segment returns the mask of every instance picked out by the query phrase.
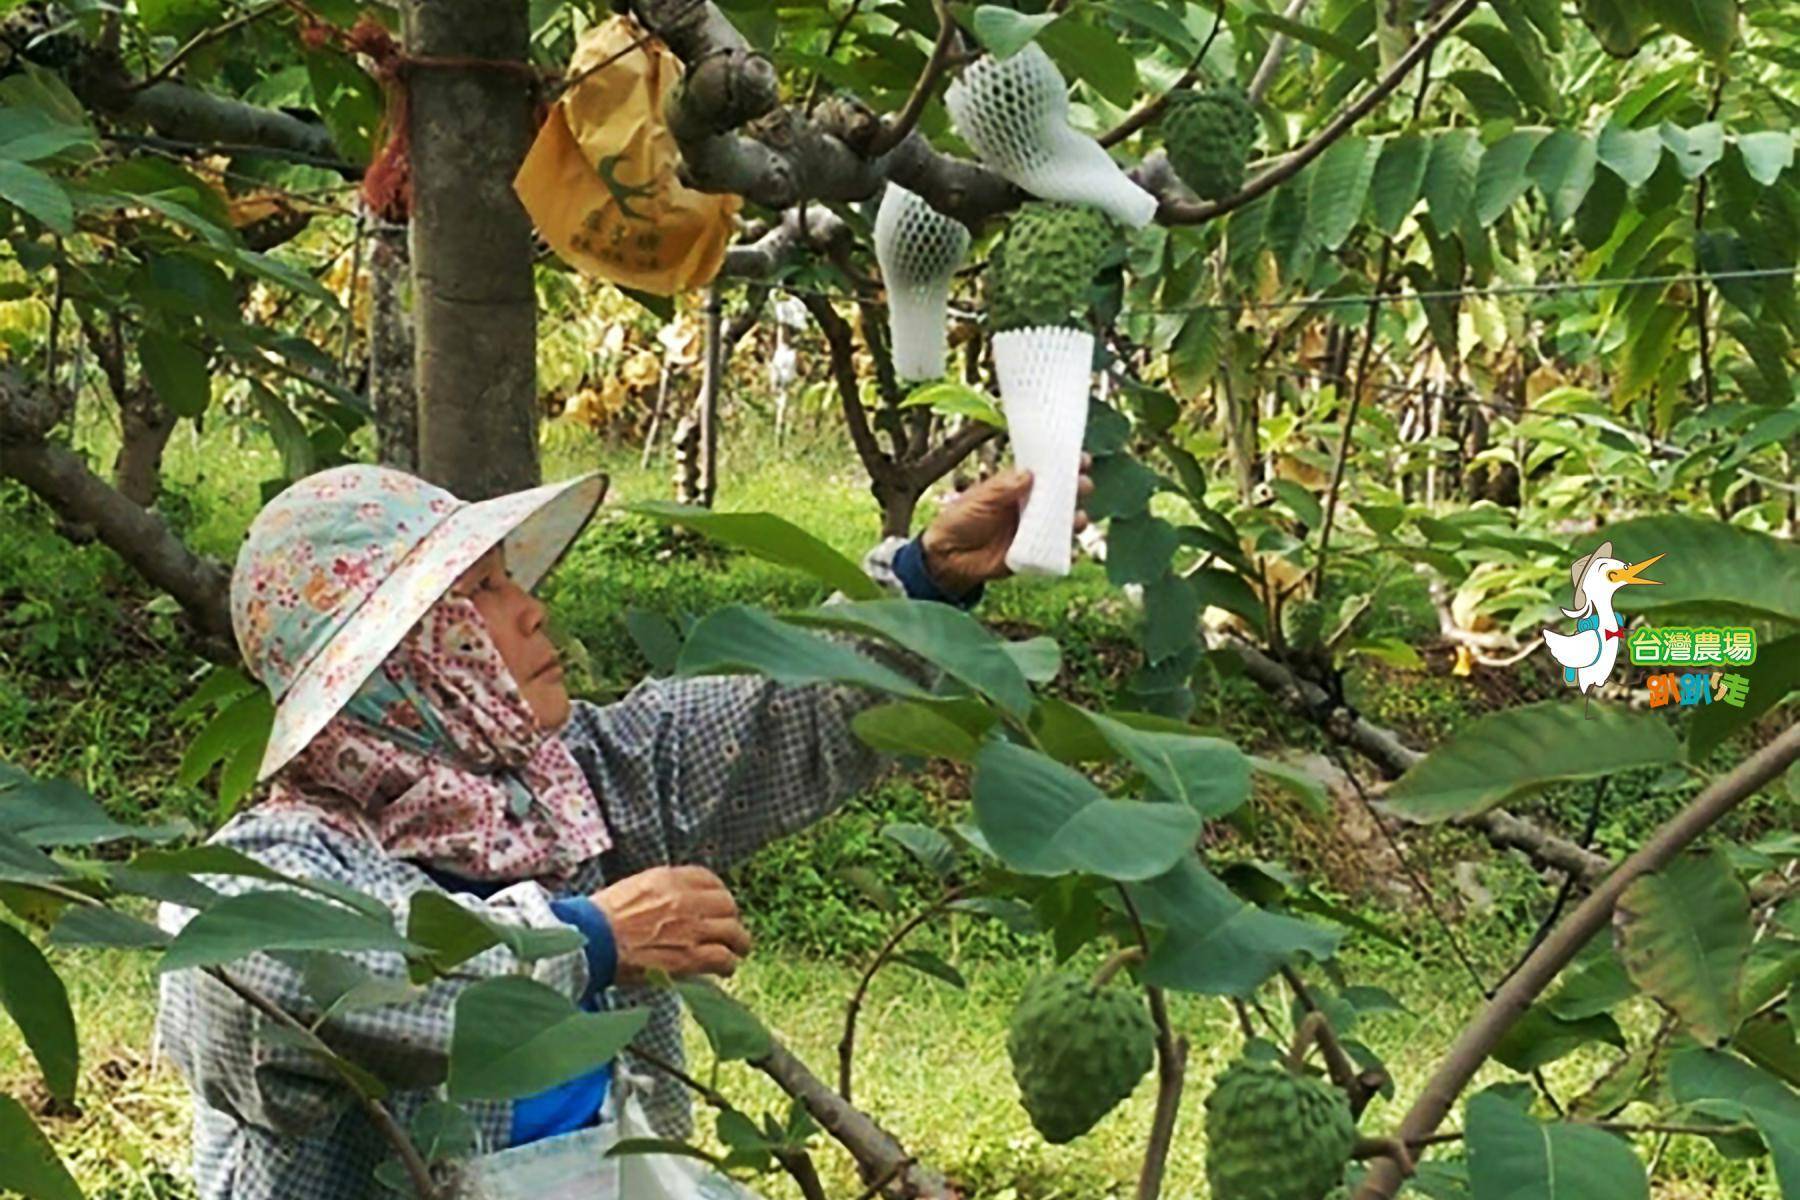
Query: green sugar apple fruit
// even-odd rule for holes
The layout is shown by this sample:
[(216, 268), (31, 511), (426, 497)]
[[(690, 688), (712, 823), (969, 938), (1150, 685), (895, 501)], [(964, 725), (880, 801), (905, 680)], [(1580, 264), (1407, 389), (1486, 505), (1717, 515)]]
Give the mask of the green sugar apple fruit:
[(1013, 217), (990, 259), (986, 275), (989, 328), (995, 332), (1039, 326), (1087, 327), (1088, 296), (1117, 238), (1115, 225), (1103, 211), (1085, 206), (1035, 201), (1024, 204)]
[(1035, 1128), (1049, 1143), (1065, 1143), (1084, 1134), (1131, 1093), (1153, 1063), (1155, 1034), (1140, 996), (1127, 987), (1093, 986), (1089, 981), (1067, 972), (1041, 975), (1027, 985), (1012, 1015), (1008, 1038), (1008, 1052), (1024, 1106)]
[(1325, 607), (1317, 599), (1302, 599), (1289, 602), (1283, 610), (1282, 615), (1283, 636), (1289, 649), (1308, 650), (1320, 647), (1324, 637)]
[(1324, 1200), (1339, 1184), (1356, 1140), (1354, 1121), (1345, 1096), (1326, 1081), (1293, 1073), (1280, 1063), (1243, 1060), (1222, 1072), (1206, 1101), (1207, 1174), (1213, 1200)]
[(1187, 91), (1173, 96), (1161, 119), (1162, 139), (1171, 165), (1182, 182), (1203, 199), (1219, 199), (1236, 193), (1244, 184), (1246, 165), (1258, 130), (1255, 115), (1247, 97), (1234, 87), (1201, 92)]

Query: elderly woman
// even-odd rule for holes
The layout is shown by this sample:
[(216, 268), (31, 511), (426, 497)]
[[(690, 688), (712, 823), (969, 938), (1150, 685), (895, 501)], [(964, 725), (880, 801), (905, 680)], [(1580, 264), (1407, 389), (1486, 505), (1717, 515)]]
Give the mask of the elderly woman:
[[(266, 796), (212, 838), (290, 876), (347, 886), (385, 901), (403, 921), (415, 893), (432, 888), (497, 922), (580, 930), (586, 949), (534, 962), (531, 975), (589, 1009), (647, 1005), (651, 1017), (632, 1045), (650, 1058), (681, 1063), (680, 1008), (674, 992), (642, 986), (647, 973), (730, 975), (752, 945), (736, 903), (716, 873), (826, 814), (870, 780), (879, 760), (850, 733), (851, 718), (877, 698), (847, 687), (790, 687), (751, 677), (651, 681), (606, 707), (570, 699), (533, 590), (591, 518), (605, 487), (596, 474), (472, 504), (397, 470), (354, 464), (304, 478), (272, 501), (252, 523), (231, 580), (234, 631), (245, 659), (277, 703), (260, 779), (272, 780)], [(196, 1181), (205, 1200), (333, 1200), (367, 1195), (389, 1149), (327, 1067), (306, 1051), (265, 1035), (268, 1021), (218, 981), (190, 969), (164, 976), (158, 1039), (193, 1089)], [(689, 1101), (677, 1080), (636, 1062), (629, 1048), (617, 1063), (521, 1101), (469, 1103), (479, 1145), (464, 1190), (483, 1196), (617, 1195), (617, 1161), (600, 1157), (624, 1104), (662, 1137), (690, 1133)], [(397, 1004), (334, 1011), (319, 1030), (336, 1048), (389, 1083), (388, 1105), (403, 1128), (444, 1080), (456, 998), (471, 982), (520, 970), (508, 951), (495, 947)], [(886, 542), (869, 560), (876, 577), (913, 597), (968, 604), (1000, 574), (1030, 479), (1017, 473), (986, 481), (951, 505), (919, 540)], [(310, 1024), (322, 1015), (300, 960), (262, 953), (230, 966), (231, 976)], [(373, 975), (405, 982), (405, 964), (397, 954), (354, 955)], [(741, 1195), (716, 1176), (684, 1194)], [(165, 904), (162, 923), (177, 930), (193, 912)], [(268, 885), (235, 877), (218, 882), (224, 892)]]

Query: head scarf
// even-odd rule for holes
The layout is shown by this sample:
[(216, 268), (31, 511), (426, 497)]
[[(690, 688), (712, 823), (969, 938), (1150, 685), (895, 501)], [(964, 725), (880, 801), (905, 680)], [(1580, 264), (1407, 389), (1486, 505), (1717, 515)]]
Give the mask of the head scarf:
[(445, 592), (328, 724), (277, 774), (266, 807), (307, 807), (346, 832), (372, 834), (389, 853), (464, 878), (488, 881), (533, 879), (563, 884), (587, 861), (612, 845), (598, 801), (560, 736), (539, 726), (471, 599)]

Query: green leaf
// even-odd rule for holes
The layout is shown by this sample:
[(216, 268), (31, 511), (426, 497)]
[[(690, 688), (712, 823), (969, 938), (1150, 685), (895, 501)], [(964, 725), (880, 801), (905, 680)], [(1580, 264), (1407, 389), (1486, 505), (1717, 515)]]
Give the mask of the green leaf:
[(1592, 185), (1597, 159), (1595, 139), (1567, 128), (1553, 130), (1540, 144), (1529, 162), (1528, 171), (1544, 195), (1552, 222), (1561, 225), (1573, 216)]
[(415, 983), (425, 983), (434, 972), (441, 974), (497, 945), (506, 945), (521, 962), (573, 952), (585, 946), (585, 937), (574, 928), (535, 929), (494, 921), (477, 911), (458, 904), (446, 894), (424, 888), (411, 896), (407, 927), (407, 939), (430, 952), (429, 962), (413, 963), (412, 978)]
[(940, 878), (947, 878), (956, 868), (958, 855), (954, 846), (944, 834), (930, 827), (914, 823), (898, 822), (884, 826), (880, 834), (903, 848), (918, 862)]
[(1174, 552), (1179, 544), (1179, 537), (1174, 527), (1162, 519), (1145, 514), (1113, 518), (1108, 529), (1106, 565), (1108, 580), (1118, 586), (1134, 583), (1145, 584), (1153, 582), (1167, 573)]
[(1455, 231), (1472, 199), (1483, 151), (1482, 145), (1476, 133), (1468, 129), (1451, 129), (1440, 133), (1433, 138), (1423, 180), (1423, 191), (1433, 223), (1440, 231)]
[(971, 21), (971, 30), (979, 42), (997, 58), (1009, 57), (1034, 39), (1040, 31), (1057, 19), (1057, 13), (1023, 14), (1001, 5), (983, 5), (976, 6)]
[(1387, 809), (1417, 821), (1436, 822), (1479, 814), (1520, 794), (1556, 780), (1592, 778), (1638, 767), (1673, 764), (1681, 758), (1681, 746), (1663, 714), (1634, 712), (1605, 705), (1592, 705), (1591, 719), (1584, 719), (1582, 704), (1553, 700), (1488, 713), (1439, 745), (1388, 789), (1381, 802)]
[(1405, 134), (1382, 139), (1380, 155), (1371, 180), (1370, 197), (1373, 218), (1378, 229), (1386, 235), (1393, 236), (1417, 202), (1425, 176), (1432, 143), (1418, 134)]
[(450, 1100), (508, 1100), (541, 1092), (596, 1069), (613, 1059), (640, 1031), (648, 1017), (648, 1009), (636, 1008), (613, 1012), (591, 1013), (578, 1011), (567, 997), (544, 984), (519, 976), (501, 976), (464, 986), (455, 1002), (447, 1088)]
[(1677, 34), (1720, 62), (1724, 62), (1737, 35), (1738, 0), (1641, 0), (1646, 14), (1655, 18), (1667, 29)]
[(1543, 1005), (1534, 1005), (1512, 1026), (1495, 1046), (1493, 1057), (1512, 1070), (1528, 1073), (1563, 1058), (1588, 1044), (1599, 1042), (1622, 1048), (1626, 1046), (1624, 1035), (1614, 1018), (1603, 1013), (1577, 1019), (1562, 1018)]
[(38, 169), (13, 161), (0, 161), (0, 199), (29, 215), (54, 232), (65, 236), (73, 232), (74, 208), (69, 196), (55, 179)]
[(945, 715), (935, 705), (905, 700), (891, 702), (862, 710), (851, 720), (852, 731), (869, 746), (884, 753), (972, 761), (978, 747), (977, 737)]
[(52, 882), (66, 878), (70, 872), (40, 850), (13, 834), (0, 830), (0, 882), (17, 883), (33, 883)]
[(1620, 896), (1615, 921), (1623, 963), (1634, 983), (1674, 1012), (1698, 1041), (1716, 1045), (1726, 1042), (1737, 1029), (1739, 992), (1752, 937), (1748, 895), (1722, 853), (1711, 851), (1683, 855), (1657, 872), (1637, 878)]
[(925, 407), (940, 415), (967, 417), (1000, 429), (1006, 429), (1005, 417), (998, 405), (985, 393), (957, 381), (936, 381), (919, 386), (900, 403), (901, 408)]
[(667, 616), (640, 608), (631, 608), (626, 611), (623, 620), (629, 634), (656, 675), (668, 675), (674, 672), (679, 655), (681, 642), (680, 634)]
[(1628, 57), (1638, 52), (1647, 31), (1653, 27), (1654, 21), (1640, 0), (1577, 0), (1582, 17), (1608, 54), (1618, 57)]
[(828, 604), (787, 618), (794, 623), (846, 630), (881, 638), (913, 653), (1017, 716), (1026, 715), (1033, 701), (1029, 685), (996, 636), (967, 612), (947, 604), (899, 599)]
[(1662, 141), (1672, 154), (1683, 177), (1693, 181), (1720, 160), (1724, 152), (1723, 127), (1716, 121), (1685, 129), (1666, 121), (1659, 128)]
[(1466, 1106), (1464, 1128), (1474, 1200), (1648, 1200), (1649, 1190), (1643, 1165), (1627, 1141), (1590, 1126), (1559, 1122), (1541, 1123), (1491, 1089), (1470, 1098)]
[(191, 919), (175, 937), (157, 965), (160, 972), (223, 964), (260, 952), (275, 950), (309, 950), (415, 952), (419, 949), (400, 936), (391, 925), (364, 914), (288, 891), (262, 890), (229, 897)]
[(421, 1107), (411, 1122), (410, 1131), (413, 1142), (428, 1163), (465, 1157), (476, 1150), (478, 1133), (472, 1118), (461, 1106), (439, 1100), (431, 1100)]
[(35, 1124), (26, 1109), (10, 1096), (0, 1093), (0, 1192), (14, 1192), (30, 1200), (82, 1200), (82, 1192), (59, 1158), (48, 1140)]
[(194, 739), (184, 753), (178, 772), (178, 780), (187, 785), (197, 784), (217, 762), (228, 762), (246, 746), (254, 746), (259, 762), (272, 726), (274, 707), (269, 693), (259, 685), (240, 695), (222, 709)]
[(1477, 175), (1474, 197), (1476, 220), (1483, 225), (1491, 224), (1523, 195), (1530, 183), (1527, 166), (1536, 149), (1546, 135), (1542, 130), (1515, 130), (1486, 151)]
[(79, 1055), (75, 1027), (65, 987), (33, 942), (14, 927), (0, 922), (0, 1005), (9, 1013), (38, 1064), (51, 1094), (67, 1102), (73, 1099), (77, 1080)]
[(1127, 884), (1127, 890), (1144, 920), (1165, 930), (1143, 966), (1144, 983), (1200, 994), (1248, 997), (1282, 967), (1298, 963), (1305, 956), (1323, 962), (1337, 953), (1339, 933), (1246, 903), (1201, 865), (1197, 857), (1189, 853), (1170, 871), (1146, 883)]
[(170, 411), (180, 416), (196, 417), (205, 412), (211, 397), (211, 385), (206, 355), (183, 339), (155, 330), (144, 330), (139, 335), (137, 349), (140, 364), (156, 393)]
[(1786, 131), (1762, 131), (1738, 135), (1736, 142), (1747, 172), (1757, 183), (1771, 187), (1783, 172), (1793, 164), (1795, 153), (1794, 134)]
[(125, 949), (152, 949), (170, 944), (171, 936), (160, 927), (111, 908), (76, 905), (66, 910), (51, 930), (49, 937), (50, 943), (61, 946), (100, 946)]
[(1318, 500), (1304, 486), (1287, 479), (1276, 478), (1270, 481), (1271, 489), (1286, 507), (1302, 522), (1312, 529), (1321, 528), (1323, 521), (1323, 512)]
[(1336, 251), (1349, 236), (1363, 210), (1381, 149), (1379, 144), (1361, 136), (1350, 136), (1339, 139), (1309, 167), (1310, 191), (1308, 215), (1312, 235), (1327, 250)]
[(717, 1059), (721, 1061), (754, 1060), (769, 1054), (773, 1044), (767, 1028), (741, 1003), (717, 986), (702, 980), (678, 980), (674, 986), (705, 1033)]
[(1108, 744), (1137, 769), (1160, 796), (1189, 806), (1204, 819), (1223, 816), (1239, 807), (1248, 797), (1250, 763), (1240, 748), (1227, 740), (1199, 735), (1137, 728), (1099, 713), (1088, 713), (1088, 718)]
[(422, 991), (400, 980), (374, 975), (349, 957), (325, 952), (306, 953), (301, 982), (308, 995), (330, 1016), (406, 1003), (418, 997)]
[(1800, 625), (1800, 548), (1789, 541), (1701, 516), (1663, 515), (1620, 522), (1590, 536), (1588, 546), (1609, 538), (1620, 556), (1636, 562), (1662, 552), (1667, 556), (1650, 574), (1662, 584), (1622, 588), (1615, 601), (1621, 612), (1636, 613), (1685, 611), (1714, 623), (1733, 617), (1770, 618)]
[(1003, 649), (1029, 682), (1041, 684), (1054, 680), (1061, 671), (1061, 651), (1055, 639), (1047, 635), (1040, 635), (1033, 638), (1004, 642)]
[(93, 131), (80, 125), (64, 124), (45, 111), (35, 108), (12, 107), (0, 109), (0, 159), (16, 162), (30, 162), (52, 157), (76, 146), (92, 146), (94, 138)]
[(1663, 142), (1659, 131), (1654, 128), (1633, 130), (1610, 122), (1602, 128), (1596, 143), (1597, 159), (1631, 188), (1640, 187), (1650, 179), (1660, 164), (1663, 151)]
[(1549, 1012), (1566, 1021), (1578, 1021), (1608, 1012), (1636, 994), (1638, 989), (1630, 979), (1614, 950), (1610, 933), (1602, 932), (1593, 936), (1561, 976), (1559, 986), (1546, 1002)]
[(1668, 1083), (1675, 1102), (1686, 1105), (1707, 1104), (1710, 1115), (1719, 1116), (1724, 1111), (1736, 1110), (1754, 1123), (1770, 1149), (1784, 1200), (1800, 1196), (1800, 1092), (1739, 1058), (1712, 1049), (1694, 1048), (1672, 1055), (1668, 1068)]
[(0, 785), (0, 829), (36, 846), (86, 846), (123, 840), (164, 841), (193, 832), (186, 822), (154, 826), (133, 826), (114, 819), (85, 788), (66, 779), (30, 780), (11, 786)]
[(1219, 364), (1221, 349), (1219, 313), (1209, 309), (1197, 309), (1187, 314), (1168, 351), (1168, 365), (1171, 379), (1176, 389), (1184, 395), (1191, 396), (1198, 394), (1211, 380)]
[(937, 955), (925, 950), (910, 949), (896, 952), (890, 956), (890, 961), (903, 964), (957, 988), (966, 990), (967, 984), (965, 979), (955, 967)]
[(1142, 644), (1147, 659), (1152, 666), (1194, 646), (1200, 603), (1196, 589), (1187, 580), (1168, 572), (1160, 579), (1145, 587)]
[(690, 1158), (710, 1164), (716, 1168), (723, 1169), (726, 1163), (725, 1159), (686, 1142), (675, 1139), (654, 1137), (633, 1137), (621, 1139), (606, 1150), (605, 1157), (624, 1157), (638, 1155), (667, 1155)]
[(1341, 37), (1277, 13), (1260, 11), (1251, 13), (1247, 22), (1249, 26), (1270, 28), (1294, 40), (1310, 46), (1341, 61), (1357, 76), (1364, 79), (1373, 79), (1376, 67), (1374, 55)]
[(1005, 742), (991, 742), (978, 754), (972, 792), (978, 826), (995, 853), (1012, 868), (1024, 874), (1053, 875), (1080, 870), (1118, 880), (1146, 880), (1166, 871), (1190, 849), (1200, 830), (1200, 818), (1190, 809), (1172, 804), (1109, 800), (1084, 776), (1037, 752)]
[(1540, 46), (1535, 41), (1523, 42), (1501, 26), (1490, 24), (1466, 24), (1457, 30), (1458, 36), (1476, 47), (1500, 74), (1522, 102), (1543, 112), (1554, 113), (1559, 105)]
[(221, 0), (138, 0), (137, 10), (144, 30), (154, 36), (166, 36), (184, 40), (218, 22), (222, 15)]
[(1037, 41), (1069, 77), (1082, 81), (1110, 103), (1121, 108), (1130, 108), (1140, 88), (1135, 56), (1115, 32), (1096, 23), (1091, 14), (1078, 6), (1061, 15), (1037, 35)]
[(1151, 497), (1162, 484), (1162, 478), (1129, 454), (1117, 453), (1096, 457), (1089, 473), (1095, 488), (1083, 506), (1091, 521), (1098, 521), (1141, 513)]
[(1757, 661), (1750, 674), (1753, 684), (1741, 707), (1720, 703), (1711, 703), (1699, 708), (1693, 715), (1688, 726), (1689, 759), (1697, 763), (1702, 761), (1725, 740), (1740, 730), (1750, 726), (1800, 688), (1800, 634), (1794, 634), (1759, 647)]
[(681, 676), (759, 672), (783, 684), (795, 686), (826, 682), (846, 683), (913, 699), (931, 699), (928, 693), (904, 677), (842, 643), (799, 629), (759, 610), (731, 604), (698, 621), (685, 642), (676, 669)]
[(693, 528), (707, 536), (769, 562), (802, 570), (853, 599), (878, 599), (888, 594), (856, 565), (823, 542), (785, 520), (769, 513), (717, 513), (708, 509), (669, 502), (646, 501), (625, 506), (628, 510), (663, 521)]

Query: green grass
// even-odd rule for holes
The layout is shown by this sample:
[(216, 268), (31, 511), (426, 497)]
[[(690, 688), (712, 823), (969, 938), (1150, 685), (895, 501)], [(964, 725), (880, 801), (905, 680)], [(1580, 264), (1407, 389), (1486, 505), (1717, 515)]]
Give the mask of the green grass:
[[(0, 486), (0, 759), (80, 780), (122, 814), (215, 820), (208, 791), (175, 781), (181, 753), (200, 723), (170, 719), (203, 667), (184, 650), (170, 610), (104, 547), (71, 547), (14, 484)], [(1065, 1148), (1044, 1145), (1015, 1102), (1003, 1043), (1013, 997), (1043, 961), (1041, 945), (971, 917), (917, 936), (960, 967), (970, 986), (962, 992), (901, 967), (879, 976), (864, 1011), (858, 1045), (858, 1099), (923, 1159), (967, 1182), (974, 1197), (1015, 1200), (1130, 1196), (1154, 1095), (1151, 1080), (1085, 1139)], [(1347, 808), (1322, 819), (1283, 794), (1261, 791), (1247, 816), (1214, 830), (1216, 858), (1279, 860), (1400, 940), (1405, 949), (1358, 935), (1342, 957), (1348, 981), (1385, 985), (1407, 1010), (1369, 1018), (1354, 1032), (1389, 1063), (1402, 1098), (1410, 1098), (1481, 1001), (1434, 909), (1486, 982), (1498, 978), (1549, 904), (1550, 893), (1525, 865), (1449, 828), (1407, 839), (1408, 860), (1434, 894), (1424, 902), (1374, 842), (1356, 841)], [(843, 1006), (860, 968), (898, 920), (932, 897), (937, 884), (880, 833), (896, 819), (944, 826), (966, 814), (966, 781), (952, 770), (893, 774), (827, 821), (764, 851), (730, 877), (760, 946), (731, 986), (824, 1077), (833, 1077)], [(748, 557), (677, 547), (658, 525), (618, 512), (619, 503), (668, 495), (666, 468), (639, 468), (636, 450), (557, 426), (546, 440), (547, 479), (599, 465), (614, 480), (608, 508), (544, 590), (584, 691), (601, 700), (627, 689), (646, 668), (622, 620), (631, 608), (698, 615), (729, 601), (801, 607), (823, 598), (816, 584)], [(145, 958), (55, 950), (77, 1011), (84, 1055), (79, 1116), (50, 1107), (13, 1027), (0, 1020), (0, 1087), (32, 1104), (92, 1197), (185, 1197), (188, 1100), (181, 1082), (149, 1057), (155, 981)], [(834, 437), (796, 437), (780, 448), (754, 435), (725, 442), (720, 508), (777, 512), (856, 559), (876, 541), (877, 517), (861, 473)], [(1051, 632), (1065, 648), (1064, 695), (1094, 700), (1130, 670), (1131, 611), (1093, 563), (1058, 583), (1010, 581), (991, 587), (982, 616), (1011, 635)], [(215, 421), (201, 437), (184, 425), (169, 447), (163, 512), (198, 547), (229, 560), (276, 464), (260, 438)], [(1202, 1104), (1208, 1080), (1242, 1045), (1235, 1014), (1222, 1001), (1175, 996), (1172, 1012), (1194, 1048), (1164, 1195), (1202, 1198)], [(1349, 679), (1352, 702), (1424, 743), (1465, 726), (1489, 701), (1464, 679), (1360, 668)], [(1201, 692), (1196, 716), (1257, 752), (1320, 749), (1318, 731), (1275, 708), (1243, 678), (1222, 678)], [(1774, 1194), (1764, 1163), (1727, 1162), (1705, 1143), (1683, 1137), (1658, 1157), (1657, 1200), (1747, 1200)], [(1611, 851), (1632, 845), (1691, 794), (1694, 784), (1643, 771), (1618, 778), (1599, 843)], [(1379, 632), (1405, 637), (1433, 620), (1410, 581), (1400, 581), (1379, 610)], [(1557, 1095), (1572, 1097), (1613, 1055), (1595, 1049), (1558, 1062), (1546, 1074)], [(779, 1102), (771, 1084), (739, 1063), (720, 1068), (722, 1087), (751, 1111)], [(1529, 808), (1566, 828), (1579, 827), (1591, 788), (1554, 788)], [(833, 1197), (860, 1191), (842, 1154), (824, 1145), (818, 1155)], [(1759, 831), (1787, 818), (1769, 801), (1748, 806), (1734, 830)], [(857, 867), (881, 878), (895, 899), (887, 912), (858, 888)], [(104, 459), (111, 431), (87, 415), (80, 441)], [(1464, 897), (1452, 879), (1467, 862), (1493, 902)], [(1647, 1036), (1654, 1017), (1640, 1005), (1623, 1022), (1637, 1043)], [(1378, 1100), (1364, 1127), (1390, 1126), (1401, 1106)], [(1263, 1006), (1284, 1026), (1283, 999), (1269, 994)], [(770, 1180), (770, 1198), (798, 1195), (786, 1180)], [(689, 1044), (706, 1071), (704, 1041), (694, 1032)], [(1511, 1074), (1490, 1065), (1481, 1083)]]

